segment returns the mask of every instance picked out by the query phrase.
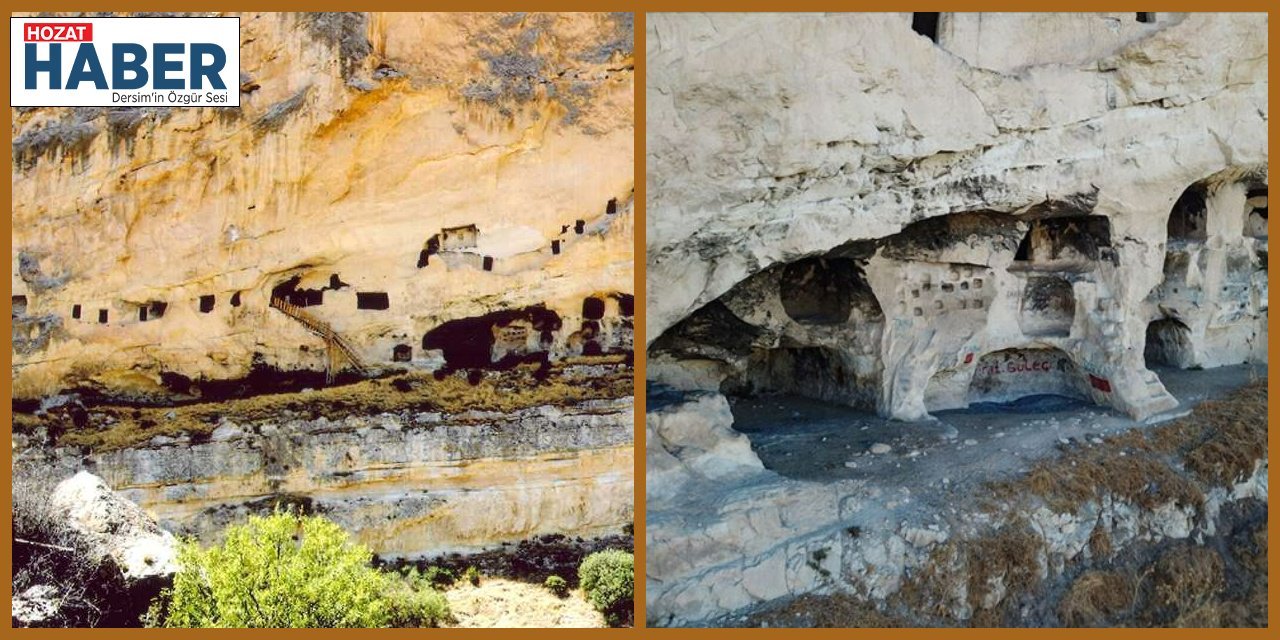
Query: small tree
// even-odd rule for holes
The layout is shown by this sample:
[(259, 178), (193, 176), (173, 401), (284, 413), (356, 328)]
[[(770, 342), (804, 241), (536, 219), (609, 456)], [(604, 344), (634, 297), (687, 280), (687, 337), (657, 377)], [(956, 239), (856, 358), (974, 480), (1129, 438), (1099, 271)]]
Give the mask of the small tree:
[(579, 568), (579, 581), (588, 601), (599, 611), (603, 613), (608, 623), (612, 626), (628, 625), (632, 619), (634, 579), (634, 559), (632, 554), (623, 550), (611, 549), (591, 554), (585, 558)]
[(551, 593), (560, 598), (566, 598), (569, 594), (569, 589), (567, 581), (559, 575), (552, 575), (547, 577), (544, 583), (544, 587), (548, 589)]
[(152, 611), (150, 623), (171, 627), (273, 628), (300, 627), (381, 627), (393, 622), (391, 608), (385, 597), (389, 578), (370, 566), (371, 552), (362, 545), (352, 544), (341, 527), (326, 519), (279, 512), (267, 517), (251, 516), (245, 524), (228, 527), (223, 544), (205, 550), (193, 541), (185, 541), (179, 553), (179, 572), (175, 575), (173, 587), (160, 595)]

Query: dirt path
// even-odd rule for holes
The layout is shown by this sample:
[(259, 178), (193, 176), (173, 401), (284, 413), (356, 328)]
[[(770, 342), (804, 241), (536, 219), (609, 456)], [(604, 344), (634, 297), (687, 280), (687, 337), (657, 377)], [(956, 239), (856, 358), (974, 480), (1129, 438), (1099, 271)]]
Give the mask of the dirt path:
[(462, 582), (445, 593), (457, 623), (451, 626), (466, 628), (598, 628), (606, 626), (604, 619), (584, 598), (581, 591), (573, 591), (565, 599), (558, 598), (542, 586), (498, 578), (484, 578), (478, 587)]

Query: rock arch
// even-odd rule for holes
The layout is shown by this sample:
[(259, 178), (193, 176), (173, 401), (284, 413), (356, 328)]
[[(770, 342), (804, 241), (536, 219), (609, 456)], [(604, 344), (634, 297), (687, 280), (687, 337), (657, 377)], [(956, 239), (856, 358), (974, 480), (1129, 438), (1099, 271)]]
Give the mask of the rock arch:
[(1069, 354), (1060, 349), (1036, 346), (996, 350), (979, 357), (967, 390), (967, 403), (988, 402), (1004, 403), (1035, 395), (1055, 395), (1087, 400), (1091, 400), (1087, 380)]

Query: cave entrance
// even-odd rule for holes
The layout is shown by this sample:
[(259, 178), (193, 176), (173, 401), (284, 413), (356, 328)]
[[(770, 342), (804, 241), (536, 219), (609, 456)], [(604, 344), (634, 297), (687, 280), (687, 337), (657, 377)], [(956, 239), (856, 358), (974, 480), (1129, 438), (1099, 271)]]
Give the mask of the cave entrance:
[(1196, 183), (1187, 188), (1179, 197), (1172, 208), (1167, 225), (1168, 238), (1170, 242), (1195, 242), (1204, 241), (1207, 237), (1207, 228), (1206, 224), (1207, 212), (1206, 198), (1207, 192), (1205, 185), (1201, 183)]
[(1033, 276), (1028, 279), (1024, 288), (1019, 319), (1019, 324), (1024, 335), (1042, 337), (1069, 337), (1074, 318), (1076, 302), (1071, 283), (1061, 277), (1053, 276)]
[(583, 318), (589, 320), (601, 320), (605, 315), (606, 306), (604, 299), (594, 296), (590, 296), (583, 299), (582, 312)]
[(857, 357), (832, 348), (820, 346), (803, 346), (791, 344), (778, 348), (757, 350), (752, 353), (744, 378), (728, 382), (724, 391), (736, 395), (751, 395), (759, 393), (783, 393), (874, 411), (876, 410), (879, 391), (879, 375), (878, 366), (863, 370), (868, 365), (859, 361)]
[(17, 316), (25, 315), (27, 309), (28, 301), (26, 295), (16, 295), (12, 297), (12, 308), (11, 315), (16, 317)]
[(1015, 254), (1015, 266), (1045, 270), (1081, 271), (1091, 269), (1097, 261), (1112, 259), (1110, 220), (1106, 216), (1090, 215), (1073, 215), (1032, 220), (1029, 229), (1019, 244)]
[(936, 44), (938, 41), (938, 30), (940, 19), (940, 13), (936, 12), (916, 12), (912, 14), (912, 28), (915, 32), (928, 38)]
[(393, 362), (410, 362), (412, 359), (412, 346), (405, 344), (398, 344), (393, 347)]
[(793, 320), (801, 324), (818, 325), (834, 325), (848, 322), (855, 307), (863, 309), (867, 317), (881, 317), (883, 313), (870, 287), (864, 278), (862, 270), (854, 260), (843, 258), (809, 258), (790, 263), (784, 268), (779, 281), (779, 294), (784, 311)]
[(1191, 339), (1191, 331), (1187, 325), (1175, 318), (1161, 318), (1150, 323), (1147, 328), (1144, 355), (1147, 367), (1166, 366), (1184, 369), (1194, 367), (1194, 351)]
[(1055, 397), (1091, 401), (1087, 381), (1068, 354), (1058, 348), (1007, 348), (988, 353), (979, 359), (968, 389), (966, 401), (971, 408), (975, 404), (1022, 408), (1030, 408)]
[(1250, 188), (1247, 193), (1246, 210), (1246, 218), (1243, 235), (1256, 238), (1266, 239), (1268, 235), (1267, 231), (1268, 211), (1268, 201), (1267, 186)]

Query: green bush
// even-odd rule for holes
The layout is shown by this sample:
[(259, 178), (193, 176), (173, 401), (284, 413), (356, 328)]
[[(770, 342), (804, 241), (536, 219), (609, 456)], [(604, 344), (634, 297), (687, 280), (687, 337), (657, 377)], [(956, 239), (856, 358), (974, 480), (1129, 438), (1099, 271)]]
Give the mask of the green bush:
[(579, 576), (580, 584), (588, 601), (599, 611), (603, 613), (611, 626), (619, 626), (631, 623), (634, 580), (634, 559), (632, 554), (622, 550), (611, 549), (591, 554), (585, 558), (579, 568)]
[(479, 587), (480, 583), (480, 575), (478, 569), (474, 566), (469, 566), (464, 573), (465, 579), (473, 586)]
[(456, 582), (457, 578), (456, 574), (450, 569), (444, 567), (430, 566), (423, 571), (422, 575), (425, 580), (433, 586), (439, 588), (445, 588), (451, 586)]
[[(433, 622), (447, 617), (447, 604), (435, 601), (438, 593), (413, 589), (395, 576), (384, 574), (370, 566), (371, 554), (366, 547), (353, 543), (337, 524), (322, 518), (279, 512), (267, 517), (251, 516), (246, 523), (227, 528), (223, 543), (205, 550), (192, 540), (184, 542), (178, 554), (179, 568), (172, 587), (161, 593), (148, 616), (149, 624), (170, 627), (295, 628), (382, 627), (405, 622)], [(438, 608), (443, 604), (446, 610), (442, 616)]]
[(569, 594), (569, 589), (567, 581), (563, 578), (557, 575), (549, 575), (544, 583), (544, 587), (560, 598), (566, 598)]
[(388, 626), (399, 627), (439, 627), (442, 623), (452, 618), (448, 602), (444, 595), (436, 590), (426, 581), (398, 580), (393, 577), (390, 586), (386, 592), (386, 597), (390, 607)]

